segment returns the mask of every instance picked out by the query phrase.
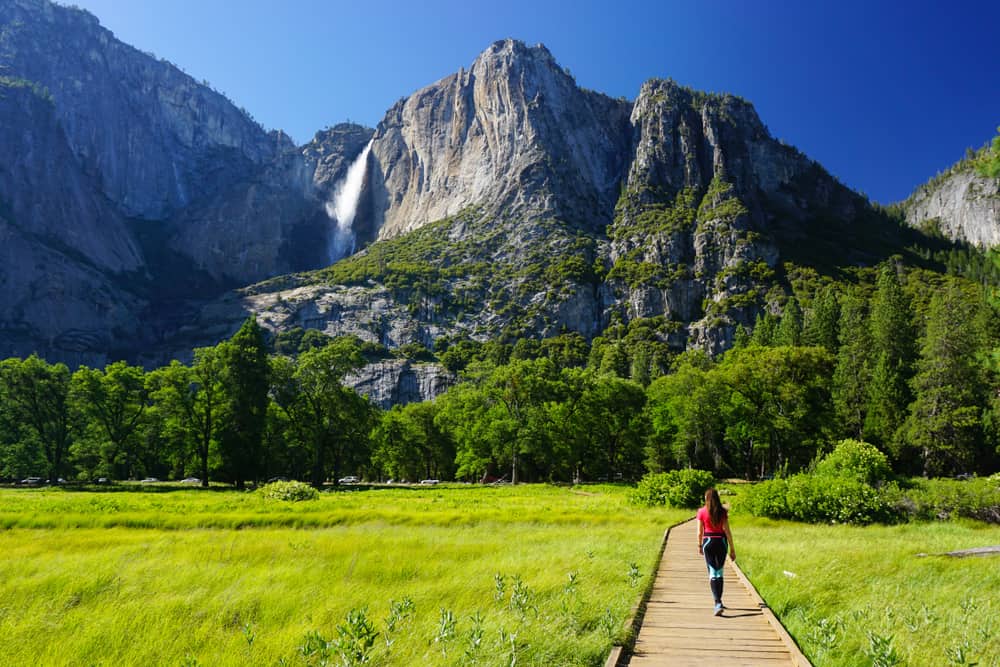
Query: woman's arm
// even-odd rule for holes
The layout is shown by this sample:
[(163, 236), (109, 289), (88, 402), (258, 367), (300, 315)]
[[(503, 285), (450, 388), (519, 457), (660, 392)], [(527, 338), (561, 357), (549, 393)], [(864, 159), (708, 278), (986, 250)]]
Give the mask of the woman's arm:
[(723, 520), (723, 529), (726, 535), (729, 546), (729, 553), (731, 560), (736, 561), (736, 555), (734, 543), (730, 528), (728, 516)]
[(703, 551), (704, 525), (702, 521), (699, 518), (698, 523), (698, 551), (700, 555)]

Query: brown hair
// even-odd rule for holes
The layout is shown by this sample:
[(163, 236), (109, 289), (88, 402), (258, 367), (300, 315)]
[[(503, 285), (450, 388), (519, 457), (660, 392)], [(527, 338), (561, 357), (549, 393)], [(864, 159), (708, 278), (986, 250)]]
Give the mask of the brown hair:
[(705, 506), (712, 524), (720, 527), (726, 516), (726, 511), (721, 502), (717, 491), (714, 487), (706, 490), (705, 495)]

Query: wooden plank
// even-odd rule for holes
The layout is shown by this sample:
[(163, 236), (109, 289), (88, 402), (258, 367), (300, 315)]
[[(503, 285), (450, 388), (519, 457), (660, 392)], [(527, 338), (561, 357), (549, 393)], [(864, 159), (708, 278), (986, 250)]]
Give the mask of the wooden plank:
[(632, 655), (627, 664), (631, 667), (703, 665), (747, 665), (811, 667), (787, 633), (763, 602), (740, 570), (731, 561), (724, 570), (724, 599), (727, 607), (721, 616), (715, 616), (706, 567), (696, 548), (696, 523), (691, 521), (675, 528), (667, 535), (654, 581), (650, 586)]

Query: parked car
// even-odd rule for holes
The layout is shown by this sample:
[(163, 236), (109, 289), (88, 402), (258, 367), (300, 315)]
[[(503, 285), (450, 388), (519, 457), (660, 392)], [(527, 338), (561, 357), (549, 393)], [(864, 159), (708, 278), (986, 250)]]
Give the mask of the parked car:
[(420, 484), (425, 485), (435, 485), (439, 483), (439, 479), (425, 479), (420, 481)]
[(355, 476), (346, 476), (338, 480), (338, 483), (343, 484), (356, 484), (361, 480)]
[(275, 477), (270, 478), (266, 481), (269, 483), (281, 482), (285, 482), (289, 481), (287, 477), (281, 476), (277, 476)]
[(110, 479), (106, 477), (100, 477), (95, 480), (96, 485), (97, 484), (106, 485), (106, 484), (110, 484), (112, 483)]
[(21, 480), (19, 485), (26, 486), (41, 486), (45, 481), (40, 477), (32, 476)]
[(155, 483), (161, 481), (157, 478), (153, 477), (148, 477), (141, 480), (141, 483), (145, 484), (148, 483)]
[(200, 479), (196, 477), (188, 477), (181, 480), (181, 483), (186, 484), (196, 485), (201, 483)]

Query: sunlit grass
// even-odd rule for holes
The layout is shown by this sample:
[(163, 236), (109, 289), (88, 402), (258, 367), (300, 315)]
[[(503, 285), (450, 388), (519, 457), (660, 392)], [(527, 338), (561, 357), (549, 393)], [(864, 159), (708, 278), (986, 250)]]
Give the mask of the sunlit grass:
[[(622, 639), (622, 626), (653, 568), (664, 528), (691, 514), (685, 511), (639, 509), (627, 504), (623, 490), (612, 486), (575, 489), (539, 486), (508, 488), (447, 488), (326, 493), (319, 500), (291, 504), (234, 492), (106, 493), (0, 490), (0, 554), (0, 664), (103, 665), (175, 664), (243, 665), (305, 664), (298, 650), (310, 630), (334, 640), (348, 610), (363, 607), (382, 634), (376, 639), (375, 665), (509, 664), (512, 651), (518, 664), (601, 665), (613, 641)], [(411, 597), (416, 611), (385, 644), (385, 620), (391, 601)], [(474, 613), (481, 617), (482, 637), (477, 656), (467, 656), (473, 645)], [(442, 609), (455, 615), (454, 632), (441, 632)], [(504, 592), (497, 596), (496, 574), (504, 575)], [(524, 596), (511, 602), (517, 577)], [(642, 576), (629, 576), (634, 563)]]
[[(733, 515), (733, 530), (741, 566), (816, 667), (870, 665), (881, 651), (884, 664), (940, 666), (976, 663), (982, 667), (996, 667), (1000, 660), (1000, 557), (951, 558), (933, 554), (981, 546), (1000, 545), (1000, 527), (973, 522), (910, 523), (905, 525), (856, 527), (797, 524)], [(887, 645), (901, 662), (892, 662)]]

